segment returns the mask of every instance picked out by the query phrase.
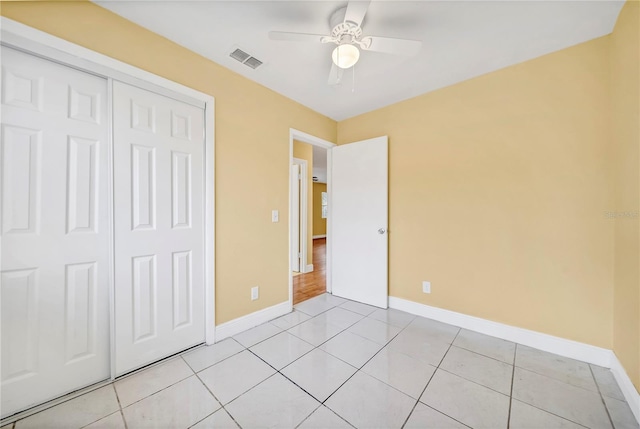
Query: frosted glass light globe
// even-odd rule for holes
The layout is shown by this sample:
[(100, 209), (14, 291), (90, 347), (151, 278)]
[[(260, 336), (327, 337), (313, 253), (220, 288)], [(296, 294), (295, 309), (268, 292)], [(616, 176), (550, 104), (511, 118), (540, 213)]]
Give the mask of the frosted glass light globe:
[(345, 45), (340, 45), (333, 50), (332, 55), (332, 59), (334, 63), (339, 67), (343, 69), (347, 69), (355, 65), (359, 59), (360, 53), (357, 47), (353, 45), (349, 44), (343, 44)]

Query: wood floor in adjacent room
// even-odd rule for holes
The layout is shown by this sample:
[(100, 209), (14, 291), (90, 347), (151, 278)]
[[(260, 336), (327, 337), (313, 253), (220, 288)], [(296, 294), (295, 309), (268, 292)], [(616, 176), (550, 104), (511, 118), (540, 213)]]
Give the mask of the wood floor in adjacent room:
[(293, 277), (293, 305), (322, 294), (326, 292), (326, 238), (313, 239), (313, 257), (312, 261), (315, 269), (309, 273), (297, 275)]

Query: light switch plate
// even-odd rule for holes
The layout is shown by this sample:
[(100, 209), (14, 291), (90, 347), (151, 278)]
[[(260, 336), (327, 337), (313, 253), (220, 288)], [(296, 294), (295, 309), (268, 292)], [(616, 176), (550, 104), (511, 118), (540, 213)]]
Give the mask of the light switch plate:
[(251, 288), (251, 300), (257, 300), (259, 297), (259, 287), (257, 286)]
[(279, 222), (279, 211), (277, 210), (272, 210), (272, 222), (274, 223)]

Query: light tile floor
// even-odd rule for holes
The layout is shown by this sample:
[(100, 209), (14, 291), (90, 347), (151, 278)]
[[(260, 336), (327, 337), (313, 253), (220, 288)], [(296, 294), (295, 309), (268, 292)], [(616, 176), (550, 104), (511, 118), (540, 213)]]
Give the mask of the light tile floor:
[(1, 429), (46, 428), (258, 428), (489, 428), (548, 428), (639, 429), (618, 386), (609, 370), (394, 310), (382, 310), (325, 294), (296, 305), (294, 312), (208, 347), (201, 347), (16, 422)]

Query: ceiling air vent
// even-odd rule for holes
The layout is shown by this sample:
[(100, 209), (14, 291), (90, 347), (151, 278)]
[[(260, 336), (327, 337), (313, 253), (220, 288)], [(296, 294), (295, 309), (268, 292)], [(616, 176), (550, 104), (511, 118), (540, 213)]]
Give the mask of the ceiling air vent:
[(238, 48), (230, 53), (230, 57), (236, 60), (253, 69), (257, 68), (263, 64), (263, 62), (254, 57), (249, 54)]
[(261, 65), (263, 64), (262, 61), (259, 60), (254, 57), (251, 57), (245, 61), (244, 64), (254, 69), (255, 69)]
[(250, 55), (240, 49), (235, 49), (230, 55), (230, 56), (238, 61), (243, 62), (248, 59)]

